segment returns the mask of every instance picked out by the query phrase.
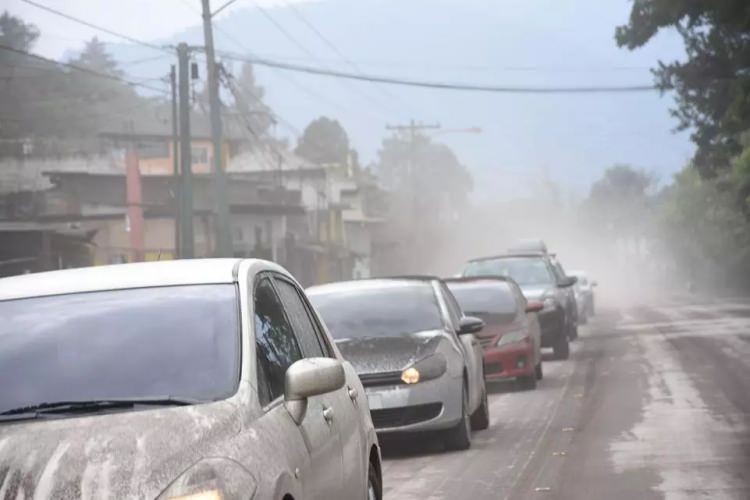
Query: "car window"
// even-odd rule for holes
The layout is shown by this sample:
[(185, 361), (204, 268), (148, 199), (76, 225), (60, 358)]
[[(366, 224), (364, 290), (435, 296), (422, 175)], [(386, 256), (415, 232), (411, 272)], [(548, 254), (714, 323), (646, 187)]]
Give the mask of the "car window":
[(296, 361), (302, 358), (301, 352), (291, 326), (284, 312), (282, 304), (269, 278), (264, 277), (257, 284), (254, 291), (255, 313), (255, 330), (258, 388), (259, 398), (263, 406), (283, 394), (285, 377), (288, 367)]
[(230, 284), (172, 286), (82, 293), (4, 301), (0, 303), (0, 411), (48, 402), (67, 401), (85, 401), (118, 398), (142, 398), (170, 396), (202, 400), (219, 400), (233, 395), (239, 382), (240, 337), (237, 288)]
[(443, 323), (433, 288), (425, 283), (392, 284), (383, 286), (373, 283), (366, 286), (336, 290), (308, 290), (307, 295), (325, 323), (334, 339), (338, 341), (379, 337), (398, 337), (428, 331), (443, 329)]
[(304, 357), (321, 357), (325, 356), (324, 351), (305, 305), (303, 303), (295, 286), (283, 279), (274, 279), (274, 281), (285, 310), (301, 348)]
[(464, 269), (463, 275), (468, 277), (483, 276), (503, 276), (511, 278), (522, 286), (543, 286), (556, 284), (555, 274), (544, 258), (538, 257), (515, 256), (513, 257), (503, 257), (469, 262)]
[(451, 322), (452, 322), (454, 330), (459, 328), (460, 320), (463, 315), (463, 313), (455, 298), (446, 285), (442, 282), (440, 282), (440, 289), (441, 289), (446, 302)]

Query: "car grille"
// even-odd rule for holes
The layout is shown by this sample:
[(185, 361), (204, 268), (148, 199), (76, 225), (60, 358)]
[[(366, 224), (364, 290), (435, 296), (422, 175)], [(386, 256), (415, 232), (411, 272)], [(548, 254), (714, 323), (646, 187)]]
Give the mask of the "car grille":
[(493, 374), (502, 373), (503, 369), (502, 364), (499, 362), (491, 362), (485, 364), (485, 373), (488, 374)]
[(493, 342), (495, 338), (496, 337), (479, 337), (478, 340), (480, 344), (480, 345), (483, 349), (487, 349), (493, 346)]
[(442, 403), (431, 403), (406, 407), (399, 407), (375, 410), (371, 410), (372, 420), (375, 428), (387, 428), (404, 426), (430, 420), (440, 415), (443, 406)]
[(360, 374), (359, 377), (364, 387), (373, 387), (403, 384), (400, 371), (391, 371), (393, 372), (388, 372), (364, 374)]

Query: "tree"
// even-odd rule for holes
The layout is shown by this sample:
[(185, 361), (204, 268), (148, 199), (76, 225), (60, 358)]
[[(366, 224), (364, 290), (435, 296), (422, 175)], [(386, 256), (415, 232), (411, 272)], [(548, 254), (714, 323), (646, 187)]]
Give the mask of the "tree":
[(116, 61), (112, 57), (106, 50), (105, 44), (95, 36), (85, 44), (84, 48), (79, 57), (71, 61), (76, 65), (95, 71), (115, 76), (122, 76), (122, 72), (118, 69)]
[(40, 33), (36, 26), (30, 23), (25, 23), (20, 19), (11, 15), (6, 10), (0, 17), (0, 44), (8, 46), (20, 50), (26, 51), (30, 50), (38, 38)]
[(257, 82), (252, 64), (246, 62), (241, 65), (240, 73), (236, 80), (237, 91), (240, 95), (236, 95), (231, 111), (241, 116), (243, 127), (249, 127), (255, 143), (258, 139), (271, 140), (268, 136), (268, 130), (275, 121), (271, 109), (263, 100), (266, 91)]
[(319, 164), (348, 164), (350, 152), (348, 135), (344, 129), (338, 121), (325, 117), (320, 117), (309, 124), (304, 131), (295, 150), (296, 154), (312, 162)]
[(721, 0), (707, 1), (685, 0), (634, 0), (628, 24), (617, 28), (616, 37), (618, 45), (632, 50), (645, 45), (663, 28), (673, 28), (682, 36), (688, 59), (684, 62), (661, 63), (654, 71), (658, 86), (664, 91), (673, 89), (677, 92), (676, 107), (672, 112), (679, 121), (679, 129), (692, 129), (692, 139), (697, 146), (693, 164), (705, 178), (711, 178), (729, 167), (730, 159), (741, 152), (740, 135), (750, 128), (750, 3), (746, 0)]

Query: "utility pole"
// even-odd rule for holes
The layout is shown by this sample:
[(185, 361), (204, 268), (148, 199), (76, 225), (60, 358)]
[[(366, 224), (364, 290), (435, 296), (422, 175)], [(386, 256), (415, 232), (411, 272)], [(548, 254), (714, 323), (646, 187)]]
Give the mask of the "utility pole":
[(174, 254), (173, 258), (177, 259), (180, 254), (180, 227), (182, 223), (181, 218), (181, 203), (180, 174), (178, 148), (179, 150), (179, 134), (178, 111), (177, 88), (177, 82), (176, 69), (175, 65), (171, 65), (170, 73), (172, 125), (172, 139), (173, 173), (172, 183), (174, 190), (174, 205), (175, 209), (174, 234), (175, 238), (174, 245)]
[(229, 209), (227, 194), (226, 177), (223, 164), (223, 153), (222, 126), (220, 112), (219, 89), (218, 73), (215, 58), (212, 27), (212, 14), (210, 10), (210, 0), (202, 0), (202, 11), (207, 69), (211, 130), (213, 149), (213, 170), (216, 195), (215, 247), (216, 257), (230, 257), (232, 253), (232, 244), (230, 232)]
[(193, 203), (191, 139), (190, 124), (190, 81), (189, 50), (187, 44), (181, 42), (177, 48), (178, 56), (179, 102), (180, 146), (179, 158), (181, 178), (180, 209), (180, 218), (182, 222), (179, 232), (181, 238), (180, 253), (180, 258), (194, 258)]
[(133, 122), (131, 121), (126, 125), (130, 136), (125, 153), (126, 181), (126, 199), (129, 239), (131, 254), (131, 262), (139, 262), (144, 260), (144, 216), (143, 211), (142, 188), (139, 167), (139, 163), (134, 131)]

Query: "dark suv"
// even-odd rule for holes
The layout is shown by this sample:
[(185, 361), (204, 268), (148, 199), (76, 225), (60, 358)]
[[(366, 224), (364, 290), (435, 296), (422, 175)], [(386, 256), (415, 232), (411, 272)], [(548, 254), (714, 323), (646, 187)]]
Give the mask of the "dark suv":
[(521, 288), (527, 300), (543, 302), (544, 308), (539, 314), (542, 347), (552, 347), (557, 359), (567, 359), (569, 355), (569, 340), (574, 337), (577, 330), (577, 313), (575, 299), (571, 301), (569, 291), (577, 279), (565, 276), (562, 269), (552, 256), (546, 253), (528, 252), (530, 253), (513, 253), (470, 260), (465, 266), (462, 274), (467, 277), (476, 276), (507, 276), (516, 281)]

